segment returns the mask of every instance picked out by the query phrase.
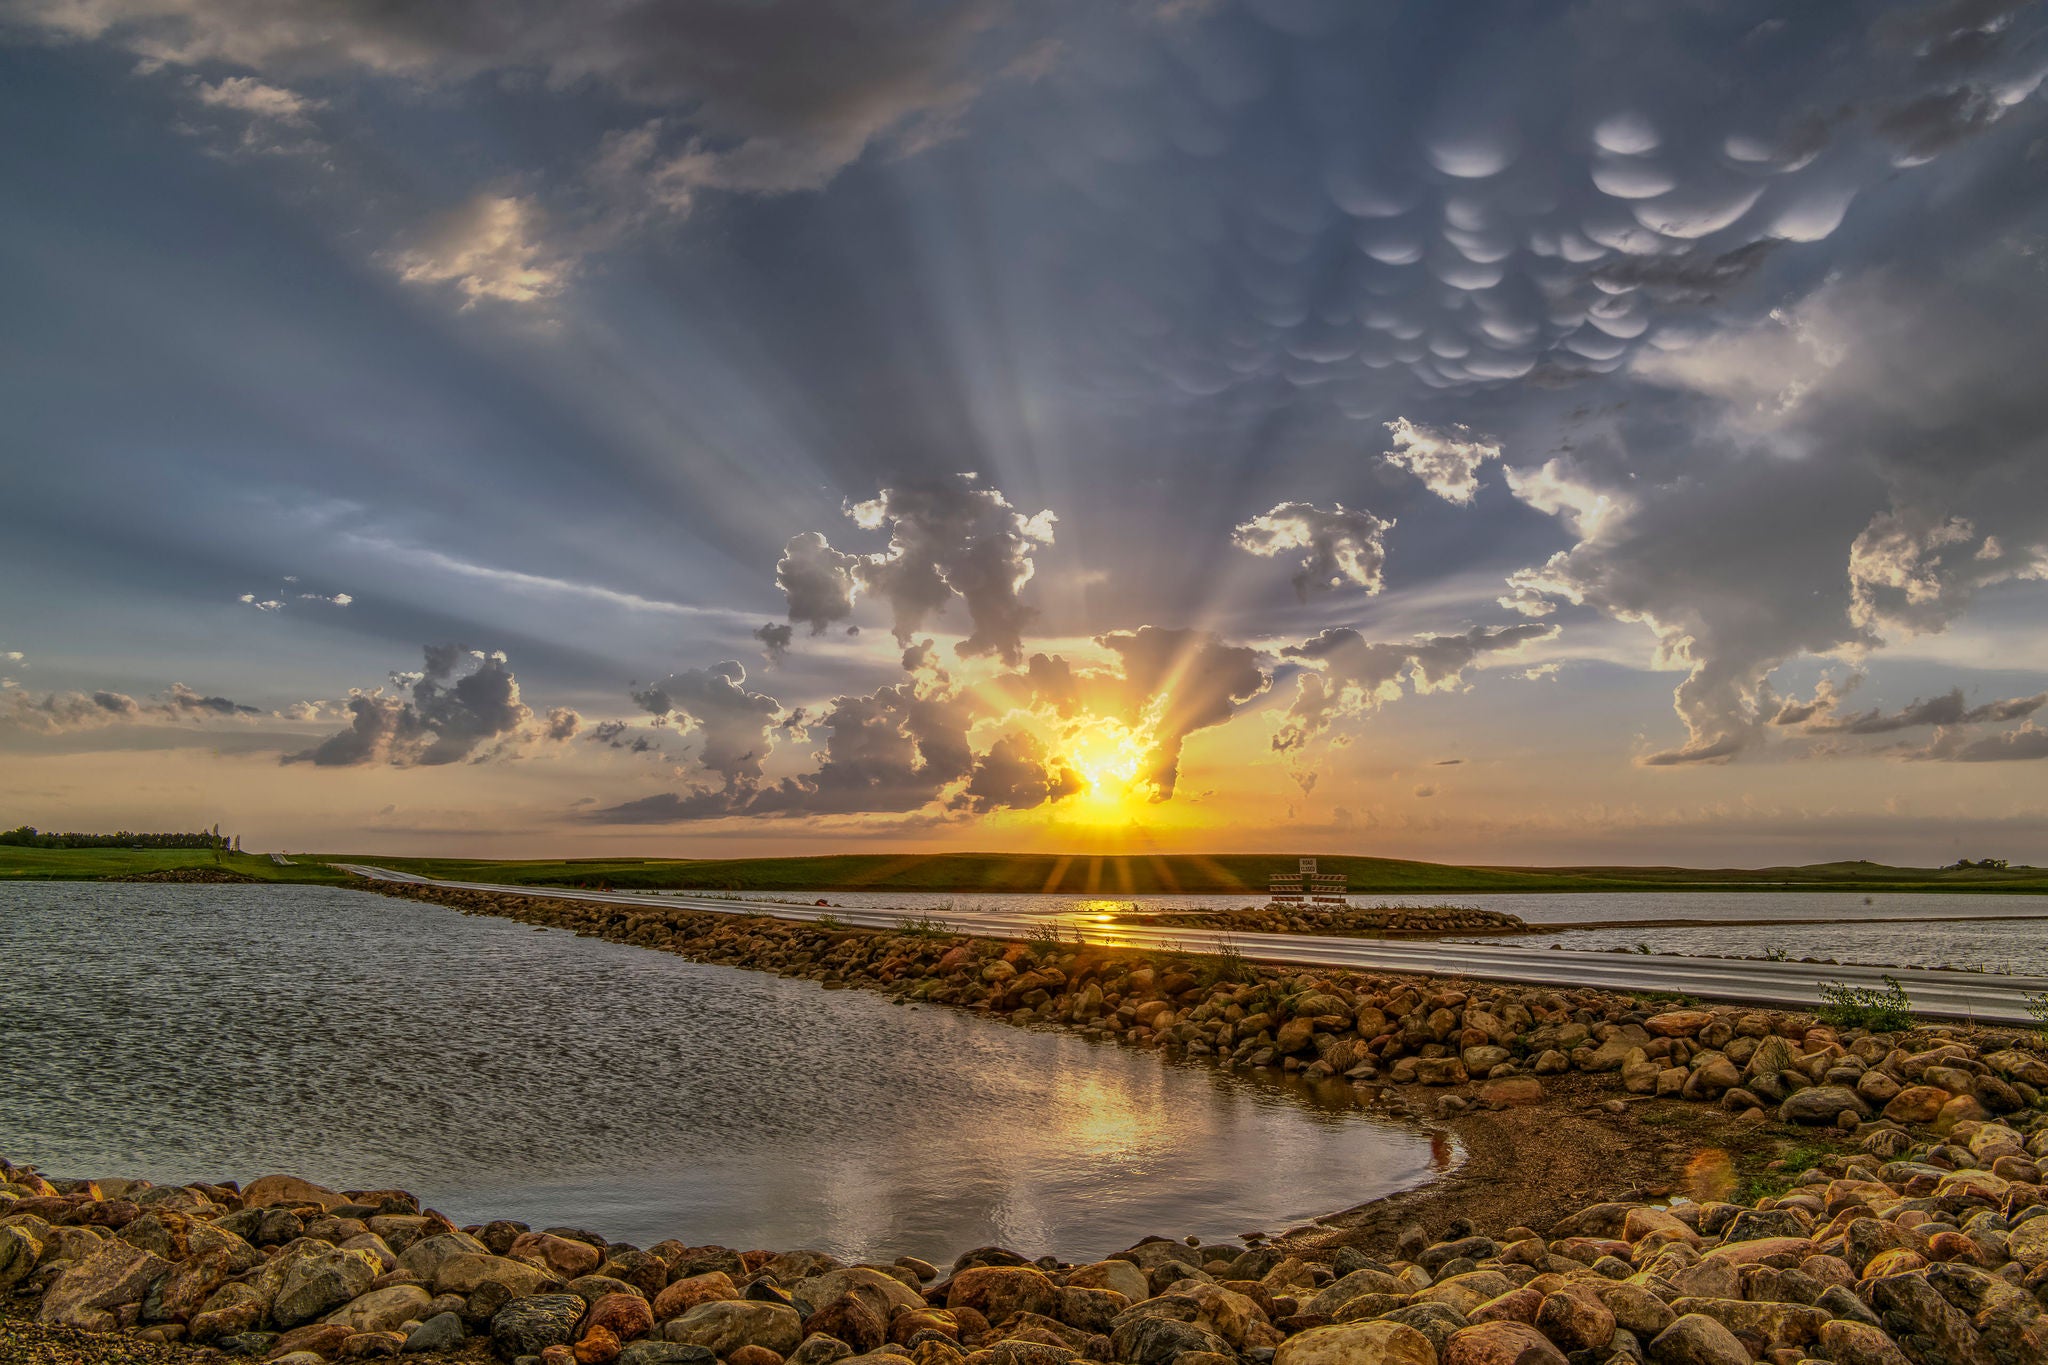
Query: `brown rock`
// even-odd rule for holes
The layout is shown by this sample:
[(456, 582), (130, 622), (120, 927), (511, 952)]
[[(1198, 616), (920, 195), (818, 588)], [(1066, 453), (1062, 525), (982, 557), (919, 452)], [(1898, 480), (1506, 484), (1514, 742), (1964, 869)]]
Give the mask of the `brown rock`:
[(1867, 1324), (1846, 1320), (1836, 1320), (1823, 1325), (1819, 1339), (1823, 1356), (1835, 1365), (1912, 1365), (1911, 1361), (1883, 1331)]
[(507, 1253), (509, 1257), (545, 1266), (565, 1281), (595, 1272), (602, 1259), (597, 1249), (589, 1244), (545, 1233), (529, 1232), (515, 1239)]
[(1932, 1086), (1914, 1085), (1901, 1090), (1887, 1102), (1883, 1110), (1883, 1116), (1898, 1123), (1931, 1124), (1951, 1097), (1949, 1092)]
[(310, 1323), (282, 1333), (266, 1354), (266, 1358), (275, 1359), (301, 1351), (310, 1351), (325, 1358), (335, 1358), (341, 1346), (354, 1334), (347, 1326), (328, 1323)]
[(622, 1349), (622, 1344), (617, 1335), (606, 1327), (598, 1326), (587, 1329), (572, 1349), (572, 1354), (578, 1365), (607, 1365), (619, 1355)]
[(649, 1301), (635, 1293), (612, 1293), (599, 1298), (590, 1306), (583, 1324), (586, 1332), (596, 1328), (608, 1329), (623, 1344), (652, 1333), (655, 1325), (655, 1319)]
[(727, 1357), (728, 1365), (783, 1365), (784, 1356), (764, 1346), (749, 1344), (737, 1348)]
[(107, 1240), (56, 1279), (46, 1292), (37, 1316), (38, 1322), (96, 1332), (112, 1331), (120, 1325), (113, 1310), (142, 1301), (152, 1284), (170, 1274), (171, 1264), (138, 1247), (116, 1240)]
[(1284, 1340), (1275, 1352), (1272, 1365), (1437, 1365), (1437, 1354), (1429, 1339), (1413, 1327), (1387, 1321), (1374, 1321), (1343, 1324), (1311, 1329)]
[(956, 1274), (949, 1283), (946, 1304), (947, 1309), (972, 1308), (982, 1313), (993, 1323), (999, 1323), (1016, 1312), (1027, 1311), (1052, 1316), (1057, 1310), (1059, 1301), (1058, 1288), (1042, 1272), (1030, 1267), (1004, 1267), (989, 1266), (973, 1268)]
[(1544, 1296), (1535, 1324), (1536, 1328), (1554, 1344), (1567, 1353), (1603, 1348), (1613, 1338), (1616, 1322), (1614, 1315), (1590, 1289), (1574, 1284)]
[(1711, 1012), (1703, 1010), (1677, 1010), (1657, 1014), (1644, 1021), (1643, 1028), (1652, 1035), (1659, 1037), (1691, 1037), (1713, 1022), (1714, 1016)]
[(678, 1316), (701, 1303), (740, 1299), (740, 1292), (724, 1272), (714, 1271), (676, 1280), (661, 1291), (653, 1300), (653, 1315), (657, 1321), (665, 1321)]
[(253, 1180), (241, 1193), (243, 1208), (318, 1206), (323, 1212), (351, 1202), (345, 1195), (290, 1175), (270, 1175)]
[(1535, 1328), (1522, 1323), (1501, 1321), (1468, 1326), (1449, 1335), (1440, 1356), (1442, 1365), (1567, 1365), (1566, 1357)]

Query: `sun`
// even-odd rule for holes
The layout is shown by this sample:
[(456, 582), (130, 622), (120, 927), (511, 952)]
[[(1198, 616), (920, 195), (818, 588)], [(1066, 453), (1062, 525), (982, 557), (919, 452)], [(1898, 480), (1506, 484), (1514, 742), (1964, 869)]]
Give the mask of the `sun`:
[(1069, 734), (1065, 748), (1066, 762), (1085, 785), (1072, 799), (1071, 813), (1087, 822), (1100, 824), (1129, 823), (1149, 804), (1150, 786), (1147, 776), (1148, 745), (1141, 734), (1116, 719), (1096, 717), (1084, 721)]

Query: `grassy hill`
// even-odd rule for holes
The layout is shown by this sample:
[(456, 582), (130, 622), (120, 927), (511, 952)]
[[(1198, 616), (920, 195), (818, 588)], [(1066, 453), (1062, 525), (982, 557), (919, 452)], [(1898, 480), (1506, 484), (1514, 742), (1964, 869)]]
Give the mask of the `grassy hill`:
[[(961, 853), (710, 860), (612, 859), (519, 862), (351, 856), (344, 861), (372, 862), (439, 878), (538, 885), (600, 884), (622, 889), (710, 889), (766, 892), (895, 891), (964, 893), (1163, 894), (1262, 894), (1272, 873), (1294, 869), (1295, 859), (1264, 854), (1085, 856)], [(1353, 893), (1430, 894), (1459, 892), (1750, 889), (1926, 890), (2048, 892), (2048, 869), (1950, 871), (1892, 867), (1863, 862), (1749, 870), (1621, 867), (1547, 868), (1471, 867), (1356, 856), (1320, 857), (1320, 870), (1346, 874)]]
[(219, 868), (262, 881), (286, 883), (340, 883), (349, 880), (348, 876), (322, 864), (299, 861), (280, 867), (265, 854), (229, 854), (217, 865), (210, 849), (128, 849), (106, 848), (48, 849), (0, 845), (0, 880), (70, 880), (120, 878), (162, 871)]
[[(278, 867), (264, 854), (231, 855), (224, 866), (243, 875), (274, 882), (342, 882), (348, 879), (323, 861), (370, 863), (444, 879), (542, 886), (602, 885), (622, 889), (693, 889), (767, 892), (892, 891), (973, 894), (1052, 892), (1077, 895), (1218, 894), (1262, 895), (1271, 873), (1294, 869), (1294, 858), (1248, 854), (1088, 856), (959, 853), (702, 860), (624, 858), (520, 861), (393, 857), (370, 854), (304, 856)], [(1930, 890), (2048, 894), (2048, 869), (1957, 870), (1892, 867), (1863, 861), (1758, 869), (1701, 869), (1627, 866), (1536, 868), (1464, 866), (1353, 856), (1323, 856), (1321, 870), (1344, 873), (1355, 894), (1420, 895), (1540, 891), (1579, 892), (1663, 890)], [(70, 879), (118, 877), (169, 869), (213, 867), (212, 853), (204, 850), (36, 849), (0, 846), (0, 879)]]

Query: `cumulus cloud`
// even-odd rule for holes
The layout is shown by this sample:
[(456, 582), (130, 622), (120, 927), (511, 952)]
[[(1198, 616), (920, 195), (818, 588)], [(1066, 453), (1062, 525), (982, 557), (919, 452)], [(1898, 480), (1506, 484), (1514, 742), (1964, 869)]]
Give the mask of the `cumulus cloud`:
[(825, 745), (813, 770), (771, 783), (756, 783), (751, 776), (721, 788), (659, 794), (593, 813), (593, 819), (613, 823), (669, 823), (739, 816), (802, 816), (908, 812), (935, 802), (947, 788), (971, 776), (976, 762), (968, 737), (973, 708), (971, 700), (942, 679), (926, 678), (881, 688), (869, 695), (836, 697), (809, 729), (825, 731)]
[(1511, 654), (1527, 643), (1553, 638), (1560, 632), (1555, 625), (1529, 622), (1499, 627), (1474, 627), (1460, 634), (1428, 636), (1405, 642), (1374, 642), (1353, 628), (1329, 628), (1300, 644), (1282, 648), (1282, 657), (1302, 660), (1314, 668), (1298, 676), (1296, 695), (1272, 740), (1272, 749), (1281, 752), (1298, 751), (1326, 732), (1341, 718), (1368, 713), (1408, 692), (1423, 693), (1450, 691), (1463, 685), (1465, 672), (1486, 655)]
[(1978, 588), (2007, 580), (2048, 578), (2048, 561), (2038, 551), (2024, 556), (2009, 556), (1996, 536), (1980, 538), (1970, 518), (1942, 513), (1924, 505), (1895, 506), (1876, 516), (1850, 546), (1848, 568), (1851, 590), (1850, 617), (1858, 626), (1914, 634), (1940, 632), (1963, 611)]
[(1016, 732), (997, 739), (985, 754), (978, 756), (962, 797), (964, 804), (976, 814), (986, 814), (999, 809), (1031, 809), (1079, 792), (1086, 784), (1071, 768), (1050, 758), (1043, 743), (1028, 733)]
[(809, 624), (814, 634), (851, 614), (857, 591), (865, 591), (889, 605), (895, 637), (907, 647), (916, 633), (957, 596), (964, 602), (972, 630), (955, 648), (965, 657), (993, 655), (1012, 665), (1021, 657), (1022, 632), (1036, 614), (1020, 597), (1034, 573), (1034, 551), (1053, 542), (1055, 516), (1049, 509), (1028, 517), (1014, 508), (1000, 490), (984, 485), (974, 473), (962, 473), (945, 480), (883, 489), (875, 498), (849, 505), (846, 513), (863, 530), (888, 530), (890, 543), (880, 554), (856, 555), (835, 551), (821, 533), (807, 533), (791, 538), (777, 567), (777, 581), (788, 599), (790, 621)]
[(350, 725), (309, 749), (285, 755), (281, 762), (327, 767), (380, 764), (401, 767), (434, 766), (507, 757), (536, 744), (564, 741), (575, 734), (581, 718), (571, 709), (555, 707), (539, 718), (526, 704), (504, 653), (468, 650), (456, 645), (427, 645), (421, 670), (391, 674), (391, 689), (352, 689), (344, 706)]
[[(55, 692), (38, 695), (16, 687), (0, 688), (0, 723), (46, 734), (98, 729), (114, 725), (244, 720), (262, 715), (260, 709), (216, 695), (203, 694), (180, 683), (173, 683), (166, 691), (141, 699), (111, 690)], [(20, 662), (19, 653), (9, 661)]]
[(753, 632), (753, 637), (762, 644), (764, 658), (770, 667), (777, 665), (785, 658), (793, 640), (793, 629), (789, 624), (769, 622), (764, 624)]
[(1145, 625), (1133, 631), (1114, 631), (1095, 637), (1096, 644), (1116, 657), (1115, 669), (1078, 667), (1062, 656), (1034, 654), (1022, 672), (1002, 680), (1003, 687), (1031, 707), (1070, 721), (1103, 716), (1117, 721), (1148, 745), (1138, 780), (1156, 802), (1173, 799), (1186, 738), (1198, 731), (1224, 724), (1268, 690), (1271, 680), (1253, 647), (1229, 643), (1211, 631)]
[(726, 660), (706, 668), (689, 670), (671, 676), (662, 683), (632, 692), (632, 699), (660, 721), (675, 717), (689, 722), (700, 744), (697, 762), (702, 769), (720, 779), (720, 792), (733, 799), (752, 789), (763, 775), (763, 763), (772, 751), (772, 729), (782, 708), (774, 698), (745, 690), (746, 671), (738, 661)]
[(238, 76), (196, 85), (194, 94), (203, 107), (234, 110), (255, 118), (293, 124), (305, 124), (311, 112), (324, 106), (324, 102), (252, 77)]
[(551, 250), (544, 238), (539, 207), (532, 197), (486, 191), (475, 195), (426, 223), (408, 242), (384, 254), (385, 263), (405, 282), (422, 285), (451, 285), (463, 297), (465, 310), (485, 300), (527, 304), (554, 296), (564, 288), (572, 265)]
[(1992, 723), (2006, 723), (2032, 716), (2048, 704), (2048, 692), (1996, 700), (1974, 706), (1968, 704), (1961, 686), (1929, 698), (1917, 698), (1897, 711), (1868, 710), (1848, 715), (1816, 714), (1806, 719), (1804, 728), (1810, 733), (1838, 733), (1854, 735), (1884, 734), (1925, 726), (1951, 727)]
[(1384, 535), (1396, 524), (1366, 511), (1347, 509), (1339, 502), (1326, 509), (1307, 502), (1285, 502), (1233, 528), (1233, 542), (1241, 549), (1270, 559), (1299, 550), (1305, 552), (1291, 581), (1299, 598), (1305, 603), (1312, 593), (1330, 590), (1349, 583), (1375, 595), (1382, 589), (1385, 558)]
[(2002, 734), (1971, 739), (1945, 732), (1926, 748), (1908, 756), (1927, 760), (1971, 763), (2021, 761), (2048, 759), (2048, 731), (2029, 723)]
[(1471, 505), (1478, 488), (1480, 472), (1485, 462), (1502, 458), (1501, 445), (1476, 437), (1463, 425), (1440, 430), (1399, 418), (1385, 424), (1393, 447), (1381, 453), (1383, 460), (1416, 476), (1431, 492), (1457, 505)]
[(821, 532), (804, 532), (790, 538), (775, 568), (776, 583), (786, 596), (789, 622), (807, 625), (814, 637), (851, 615), (859, 586), (855, 571), (863, 562), (860, 556), (835, 551)]

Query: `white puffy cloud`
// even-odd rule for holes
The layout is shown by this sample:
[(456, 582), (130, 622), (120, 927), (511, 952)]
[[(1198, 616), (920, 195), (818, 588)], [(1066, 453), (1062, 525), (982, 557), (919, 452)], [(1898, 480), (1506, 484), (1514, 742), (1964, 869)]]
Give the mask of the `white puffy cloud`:
[(1346, 509), (1340, 502), (1324, 509), (1307, 502), (1285, 502), (1233, 528), (1233, 542), (1241, 549), (1270, 559), (1298, 550), (1305, 551), (1291, 582), (1304, 603), (1313, 594), (1351, 583), (1374, 595), (1382, 589), (1385, 558), (1384, 535), (1395, 523), (1364, 510)]
[(1560, 631), (1551, 624), (1521, 623), (1499, 627), (1474, 627), (1455, 635), (1428, 636), (1405, 642), (1373, 642), (1351, 627), (1326, 629), (1303, 643), (1282, 648), (1282, 657), (1302, 660), (1314, 668), (1299, 675), (1295, 698), (1271, 744), (1280, 752), (1298, 751), (1327, 731), (1339, 718), (1370, 712), (1410, 691), (1421, 693), (1451, 691), (1463, 685), (1465, 672), (1486, 655), (1512, 655), (1527, 643), (1554, 638)]
[(230, 110), (256, 118), (291, 124), (304, 124), (313, 110), (324, 107), (324, 102), (282, 87), (266, 83), (254, 77), (232, 76), (209, 83), (201, 83), (195, 87), (196, 98), (204, 107)]
[(814, 634), (850, 615), (858, 589), (889, 605), (895, 637), (905, 645), (957, 596), (965, 603), (971, 631), (955, 648), (964, 657), (993, 655), (1012, 665), (1021, 657), (1022, 632), (1036, 614), (1020, 597), (1033, 575), (1035, 549), (1052, 543), (1056, 518), (1049, 509), (1028, 517), (1015, 509), (1001, 491), (983, 484), (975, 474), (963, 473), (944, 480), (885, 488), (874, 498), (847, 506), (847, 513), (860, 529), (888, 531), (887, 549), (866, 556), (839, 552), (818, 532), (791, 538), (777, 567), (777, 581), (788, 599), (790, 621), (809, 624)]
[(1595, 540), (1618, 519), (1626, 516), (1633, 504), (1626, 494), (1614, 489), (1604, 489), (1582, 475), (1568, 459), (1559, 456), (1533, 468), (1508, 468), (1503, 472), (1510, 492), (1516, 499), (1545, 514), (1559, 517), (1581, 542)]
[(1480, 472), (1485, 462), (1502, 458), (1501, 445), (1474, 436), (1469, 429), (1460, 425), (1441, 430), (1399, 418), (1385, 424), (1393, 446), (1382, 454), (1383, 460), (1418, 477), (1431, 492), (1457, 505), (1471, 505), (1478, 488)]
[(509, 303), (529, 303), (553, 297), (565, 287), (572, 263), (554, 253), (543, 237), (540, 208), (532, 197), (486, 191), (475, 195), (424, 225), (408, 243), (385, 254), (385, 262), (404, 282), (425, 285), (452, 285), (463, 297), (465, 309), (487, 300)]

